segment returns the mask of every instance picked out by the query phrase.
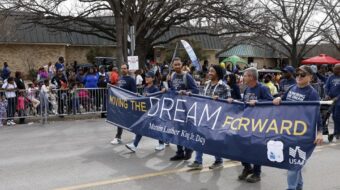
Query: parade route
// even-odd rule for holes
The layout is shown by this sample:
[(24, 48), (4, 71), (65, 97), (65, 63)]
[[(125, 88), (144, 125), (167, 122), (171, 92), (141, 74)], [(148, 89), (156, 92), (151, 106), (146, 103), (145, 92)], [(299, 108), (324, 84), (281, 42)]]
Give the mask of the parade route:
[[(175, 146), (171, 145), (161, 152), (156, 152), (154, 148), (158, 141), (148, 138), (142, 139), (136, 153), (131, 153), (123, 144), (114, 146), (109, 143), (116, 131), (115, 127), (101, 119), (72, 121), (62, 121), (54, 122), (44, 126), (34, 124), (0, 128), (0, 150), (1, 154), (0, 161), (0, 189), (9, 190), (33, 189), (38, 190), (42, 189), (61, 190), (85, 190), (127, 189), (131, 190), (146, 189), (160, 189), (164, 190), (171, 189), (222, 189), (241, 190), (246, 189), (259, 190), (286, 189), (286, 171), (267, 167), (263, 167), (261, 183), (251, 184), (237, 180), (237, 175), (243, 170), (239, 162), (225, 160), (223, 169), (217, 170), (209, 170), (208, 166), (213, 163), (214, 157), (204, 155), (204, 169), (199, 171), (192, 171), (186, 166), (190, 161), (174, 162), (168, 161), (175, 151)], [(323, 146), (317, 147), (303, 171), (305, 189), (314, 190), (320, 189), (327, 190), (335, 190), (340, 189), (338, 178), (340, 150), (340, 141), (331, 143), (325, 142)], [(130, 143), (134, 135), (124, 131), (123, 138), (124, 143)]]

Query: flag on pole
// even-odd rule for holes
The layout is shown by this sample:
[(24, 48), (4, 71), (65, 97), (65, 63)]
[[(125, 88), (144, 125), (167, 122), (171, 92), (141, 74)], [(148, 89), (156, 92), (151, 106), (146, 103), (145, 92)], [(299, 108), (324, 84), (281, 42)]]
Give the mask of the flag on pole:
[(201, 70), (201, 66), (197, 57), (193, 49), (190, 44), (186, 41), (185, 40), (181, 40), (181, 42), (190, 58), (191, 61), (196, 70), (196, 71), (200, 71)]

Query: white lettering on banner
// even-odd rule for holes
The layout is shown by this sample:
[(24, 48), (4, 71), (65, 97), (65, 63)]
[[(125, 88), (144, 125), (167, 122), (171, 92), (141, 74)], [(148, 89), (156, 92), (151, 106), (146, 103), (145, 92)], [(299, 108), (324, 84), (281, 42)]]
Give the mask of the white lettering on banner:
[[(186, 119), (186, 122), (188, 122), (188, 119), (191, 118), (193, 119), (195, 127), (196, 126), (197, 126), (196, 118), (197, 108), (197, 102), (195, 102), (190, 108), (188, 111)], [(191, 114), (190, 116), (191, 110), (195, 110), (193, 111), (194, 115), (191, 116)]]
[[(163, 102), (161, 109), (160, 117), (161, 119), (163, 115), (163, 111), (165, 111), (169, 114), (168, 115), (169, 120), (173, 120), (171, 119), (170, 110), (173, 108), (174, 102), (171, 98), (165, 98), (164, 97)], [(167, 107), (169, 108), (164, 107), (166, 101), (170, 101), (171, 102), (171, 106)]]
[(155, 112), (151, 114), (150, 112), (152, 109), (149, 110), (148, 115), (149, 116), (155, 116), (157, 114), (159, 107), (159, 103), (160, 99), (159, 98), (151, 97), (150, 98), (150, 103), (151, 107), (154, 107), (154, 102), (152, 101), (156, 100), (157, 104), (157, 108)]
[[(184, 102), (185, 103), (188, 101), (179, 99), (178, 100), (176, 103), (176, 107), (174, 117), (174, 121), (177, 121), (183, 123), (186, 121), (178, 119), (177, 119), (176, 115), (177, 117), (177, 112), (181, 112), (185, 113), (185, 110), (181, 109), (178, 108), (179, 102)], [(182, 105), (184, 105), (183, 103)]]
[(206, 121), (208, 121), (214, 117), (214, 115), (216, 115), (218, 116), (215, 116), (215, 120), (213, 125), (212, 128), (213, 129), (214, 129), (217, 121), (219, 117), (220, 112), (222, 108), (223, 107), (219, 107), (213, 114), (209, 116), (209, 109), (207, 103), (205, 106), (202, 114), (198, 125), (201, 125), (202, 120), (205, 114), (207, 119)]

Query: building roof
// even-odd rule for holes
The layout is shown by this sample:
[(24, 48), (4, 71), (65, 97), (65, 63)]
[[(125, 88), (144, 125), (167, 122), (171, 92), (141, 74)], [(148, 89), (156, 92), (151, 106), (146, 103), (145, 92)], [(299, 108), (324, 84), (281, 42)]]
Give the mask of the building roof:
[[(114, 46), (117, 44), (115, 42), (110, 40), (101, 38), (97, 36), (88, 34), (83, 34), (75, 32), (68, 32), (52, 30), (44, 26), (38, 25), (33, 23), (29, 23), (25, 20), (25, 16), (28, 17), (30, 16), (23, 13), (15, 13), (8, 16), (2, 21), (0, 21), (3, 22), (2, 27), (3, 26), (0, 30), (0, 43), (13, 44), (61, 44), (65, 45), (86, 46)], [(221, 41), (218, 37), (214, 36), (204, 35), (196, 35), (189, 38), (201, 43), (203, 49), (223, 49), (223, 45)], [(194, 31), (192, 30), (179, 27), (171, 27), (170, 30), (158, 39), (156, 43), (162, 41), (167, 41), (175, 36), (180, 35), (187, 36)]]
[(12, 15), (4, 18), (0, 19), (2, 23), (2, 27), (0, 30), (0, 43), (11, 44), (61, 44), (65, 45), (88, 46), (115, 46), (115, 42), (107, 39), (101, 38), (97, 36), (88, 34), (82, 34), (74, 32), (67, 32), (51, 30), (46, 27), (32, 23), (27, 23), (22, 19), (22, 15), (18, 16), (16, 15)]
[(218, 36), (213, 36), (204, 34), (188, 36), (190, 34), (196, 32), (201, 32), (198, 30), (185, 28), (183, 27), (171, 27), (169, 31), (168, 31), (155, 42), (156, 43), (164, 41), (167, 41), (172, 38), (176, 36), (184, 36), (185, 38), (189, 38), (199, 42), (201, 43), (203, 49), (218, 50), (224, 49), (223, 48), (223, 44), (221, 40)]
[(280, 56), (277, 52), (270, 48), (260, 48), (262, 47), (246, 44), (240, 44), (229, 49), (220, 54), (219, 53), (219, 57), (228, 57), (234, 55), (236, 55), (242, 57), (248, 57), (267, 58), (280, 58)]
[(304, 59), (309, 58), (320, 55), (321, 54), (326, 54), (339, 60), (340, 58), (340, 51), (332, 44), (319, 44), (319, 45), (315, 47), (304, 56)]

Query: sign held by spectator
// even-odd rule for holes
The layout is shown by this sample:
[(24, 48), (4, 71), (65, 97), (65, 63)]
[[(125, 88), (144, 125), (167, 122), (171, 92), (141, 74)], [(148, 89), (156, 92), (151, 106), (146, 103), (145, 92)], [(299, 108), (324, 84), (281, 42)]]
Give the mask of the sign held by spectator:
[(129, 70), (138, 70), (139, 68), (138, 60), (138, 56), (128, 56), (128, 60)]

